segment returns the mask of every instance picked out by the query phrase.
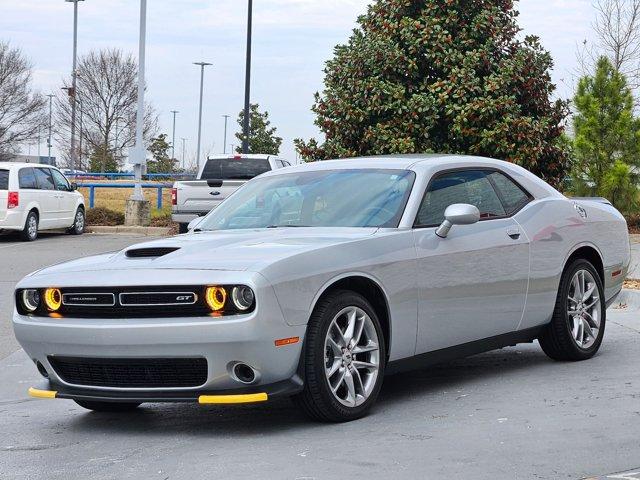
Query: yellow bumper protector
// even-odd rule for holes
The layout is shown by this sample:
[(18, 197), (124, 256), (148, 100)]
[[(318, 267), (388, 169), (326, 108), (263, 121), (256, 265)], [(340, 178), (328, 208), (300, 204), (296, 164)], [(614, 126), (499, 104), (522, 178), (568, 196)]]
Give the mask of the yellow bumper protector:
[(224, 395), (203, 395), (199, 396), (198, 401), (201, 404), (234, 404), (251, 403), (267, 401), (269, 396), (265, 393), (256, 393), (254, 394)]
[(55, 391), (43, 390), (36, 389), (32, 387), (30, 387), (28, 391), (29, 395), (32, 397), (37, 398), (48, 399), (52, 399), (56, 398), (57, 394), (57, 392)]

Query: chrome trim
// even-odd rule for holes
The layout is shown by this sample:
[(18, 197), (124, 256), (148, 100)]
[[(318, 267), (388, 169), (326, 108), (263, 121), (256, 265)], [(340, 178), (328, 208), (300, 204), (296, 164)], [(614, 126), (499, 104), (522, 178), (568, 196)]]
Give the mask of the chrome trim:
[[(62, 305), (68, 306), (89, 307), (111, 307), (115, 306), (115, 296), (113, 293), (105, 292), (79, 292), (75, 293), (62, 293)], [(69, 303), (65, 302), (65, 297), (72, 295), (99, 295), (106, 296), (110, 295), (112, 299), (112, 303), (110, 304), (103, 303), (103, 304), (78, 303)]]
[[(170, 306), (193, 305), (197, 303), (198, 299), (197, 293), (193, 292), (187, 292), (155, 291), (153, 292), (123, 292), (119, 293), (118, 298), (119, 304), (122, 306)], [(184, 302), (166, 303), (127, 303), (123, 302), (122, 297), (124, 295), (153, 295), (151, 294), (174, 295), (189, 295), (193, 296), (193, 301), (189, 303)]]

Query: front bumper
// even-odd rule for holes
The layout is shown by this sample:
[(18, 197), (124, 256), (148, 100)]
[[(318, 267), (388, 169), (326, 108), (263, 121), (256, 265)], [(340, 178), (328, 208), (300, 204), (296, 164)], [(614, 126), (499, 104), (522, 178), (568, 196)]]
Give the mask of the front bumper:
[[(253, 313), (224, 317), (122, 318), (57, 318), (24, 316), (14, 311), (13, 324), (16, 338), (33, 361), (39, 363), (49, 376), (46, 385), (35, 389), (57, 392), (56, 398), (88, 399), (106, 401), (199, 401), (202, 396), (264, 393), (270, 396), (296, 393), (302, 385), (298, 372), (306, 326), (290, 326), (286, 323), (272, 288), (257, 276), (249, 283), (256, 293), (257, 305)], [(56, 357), (68, 357), (92, 359), (161, 359), (204, 358), (207, 362), (206, 382), (193, 387), (162, 387), (158, 388), (99, 386), (66, 382), (49, 361)], [(250, 365), (258, 374), (252, 384), (243, 384), (233, 374), (233, 366), (239, 362)], [(298, 342), (276, 347), (275, 340), (298, 337)]]

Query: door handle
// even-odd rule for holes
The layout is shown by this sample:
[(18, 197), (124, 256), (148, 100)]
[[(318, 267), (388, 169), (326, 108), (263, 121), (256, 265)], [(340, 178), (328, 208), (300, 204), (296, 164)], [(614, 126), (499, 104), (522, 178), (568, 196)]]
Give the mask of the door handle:
[(520, 237), (521, 233), (519, 228), (517, 227), (509, 227), (507, 230), (507, 234), (510, 238), (514, 240), (518, 240)]

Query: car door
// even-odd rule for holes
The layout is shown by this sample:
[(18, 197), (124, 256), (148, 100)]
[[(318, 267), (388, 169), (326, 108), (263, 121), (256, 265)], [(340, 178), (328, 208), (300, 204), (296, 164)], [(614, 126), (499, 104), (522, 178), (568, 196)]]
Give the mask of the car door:
[(59, 222), (59, 200), (51, 172), (49, 168), (41, 167), (34, 167), (34, 171), (38, 188), (38, 193), (37, 197), (39, 212), (39, 225), (40, 229), (58, 228)]
[[(434, 175), (425, 193), (415, 222), (414, 235), (418, 263), (419, 317), (417, 339), (417, 353), (427, 352), (488, 338), (517, 330), (523, 314), (528, 287), (529, 265), (529, 240), (512, 216), (522, 205), (514, 203), (508, 205), (496, 186), (492, 174), (505, 176), (501, 173), (474, 168), (440, 172)], [(480, 211), (481, 219), (477, 224), (453, 226), (446, 239), (435, 236), (435, 229), (443, 221), (445, 208), (454, 203), (474, 204)], [(529, 196), (516, 185), (516, 187), (528, 203)]]
[(58, 208), (59, 212), (59, 221), (62, 227), (69, 227), (73, 224), (75, 215), (77, 197), (69, 182), (62, 173), (55, 169), (51, 169), (52, 176), (55, 184), (58, 197), (59, 204)]

